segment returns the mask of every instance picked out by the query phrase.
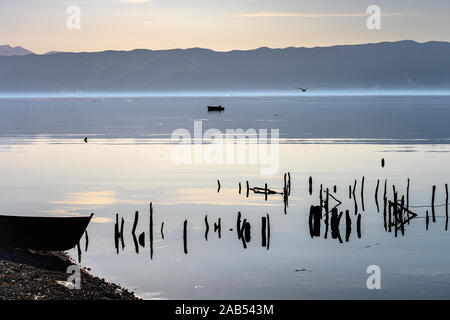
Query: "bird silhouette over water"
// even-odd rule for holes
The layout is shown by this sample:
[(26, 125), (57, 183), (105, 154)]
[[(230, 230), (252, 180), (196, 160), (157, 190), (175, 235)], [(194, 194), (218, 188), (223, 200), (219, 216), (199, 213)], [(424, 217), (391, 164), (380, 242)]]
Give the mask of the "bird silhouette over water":
[(85, 143), (88, 143), (88, 137), (85, 137), (84, 140)]
[(308, 88), (306, 88), (299, 87), (296, 89), (303, 91), (301, 92), (306, 92)]

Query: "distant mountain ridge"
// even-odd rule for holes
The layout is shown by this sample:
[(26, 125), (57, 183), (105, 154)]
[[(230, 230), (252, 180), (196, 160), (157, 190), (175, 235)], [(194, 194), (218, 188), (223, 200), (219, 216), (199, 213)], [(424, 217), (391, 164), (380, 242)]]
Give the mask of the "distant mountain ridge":
[(9, 45), (0, 45), (0, 56), (12, 56), (16, 55), (20, 56), (30, 54), (34, 54), (33, 52), (26, 49), (20, 46), (13, 47)]
[(312, 90), (343, 89), (362, 89), (366, 90), (387, 89), (450, 89), (450, 43), (437, 41), (421, 43), (405, 40), (405, 41), (355, 45), (343, 45), (330, 47), (273, 49), (265, 47), (252, 50), (237, 50), (222, 52), (199, 48), (164, 50), (147, 50), (88, 52), (73, 53), (55, 52), (46, 55), (0, 56), (0, 92), (134, 92), (216, 90), (220, 91), (235, 90), (288, 90), (298, 86), (307, 87)]

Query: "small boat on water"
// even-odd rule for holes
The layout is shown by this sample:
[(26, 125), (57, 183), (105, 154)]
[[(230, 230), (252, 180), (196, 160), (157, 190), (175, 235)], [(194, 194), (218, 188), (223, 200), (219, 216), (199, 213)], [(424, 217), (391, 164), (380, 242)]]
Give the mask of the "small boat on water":
[(0, 215), (0, 247), (5, 247), (49, 251), (61, 251), (68, 250), (75, 247), (84, 233), (93, 215), (92, 213), (90, 216), (72, 217), (44, 217), (16, 216)]
[(225, 108), (224, 107), (220, 105), (216, 106), (209, 106), (208, 104), (207, 109), (208, 107), (208, 111), (224, 111)]

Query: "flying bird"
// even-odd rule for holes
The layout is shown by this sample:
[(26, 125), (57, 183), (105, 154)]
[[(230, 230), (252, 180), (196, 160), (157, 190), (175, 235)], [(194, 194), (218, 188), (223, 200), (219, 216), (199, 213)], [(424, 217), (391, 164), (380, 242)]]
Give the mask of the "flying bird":
[(302, 92), (306, 92), (308, 88), (304, 88), (298, 87), (300, 88), (296, 88), (298, 89), (302, 91)]
[(89, 142), (88, 141), (88, 137), (85, 137), (84, 140), (85, 143)]

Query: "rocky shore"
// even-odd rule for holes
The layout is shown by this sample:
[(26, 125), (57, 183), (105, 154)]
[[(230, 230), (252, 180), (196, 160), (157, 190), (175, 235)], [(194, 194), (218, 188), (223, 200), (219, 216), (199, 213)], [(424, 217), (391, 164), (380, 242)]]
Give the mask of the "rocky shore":
[(104, 280), (94, 276), (86, 270), (81, 269), (81, 282), (80, 289), (71, 288), (67, 281), (69, 276), (66, 272), (69, 266), (75, 264), (71, 258), (64, 252), (42, 252), (26, 250), (4, 248), (0, 248), (0, 299), (7, 300), (124, 300), (134, 300), (138, 299), (133, 293), (115, 284), (109, 283)]

